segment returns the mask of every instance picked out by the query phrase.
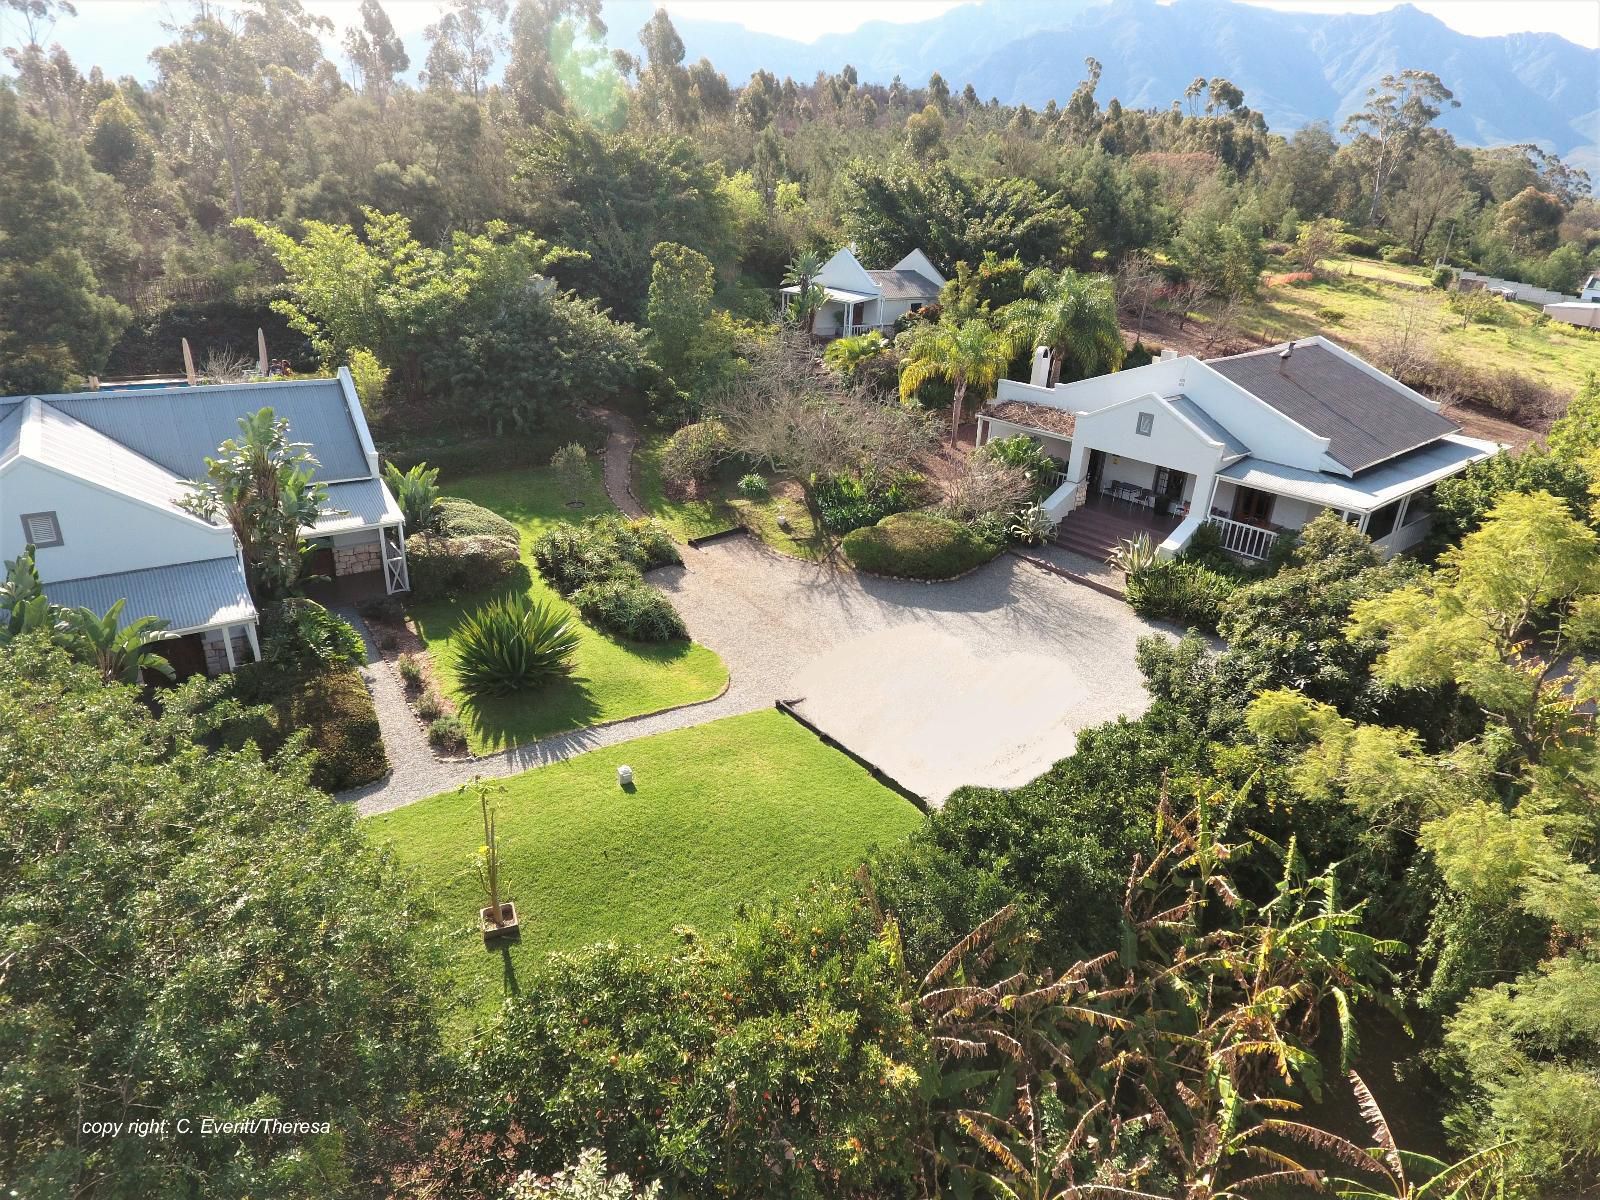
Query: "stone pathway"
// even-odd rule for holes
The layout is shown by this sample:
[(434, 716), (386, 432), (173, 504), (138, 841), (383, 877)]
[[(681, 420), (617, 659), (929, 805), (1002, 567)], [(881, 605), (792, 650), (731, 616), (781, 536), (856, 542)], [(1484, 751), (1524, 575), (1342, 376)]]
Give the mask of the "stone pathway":
[(634, 452), (640, 439), (638, 429), (628, 417), (607, 408), (595, 406), (592, 411), (606, 422), (609, 430), (603, 461), (603, 480), (606, 493), (616, 507), (631, 518), (641, 518), (648, 515), (636, 497), (632, 479), (632, 465)]

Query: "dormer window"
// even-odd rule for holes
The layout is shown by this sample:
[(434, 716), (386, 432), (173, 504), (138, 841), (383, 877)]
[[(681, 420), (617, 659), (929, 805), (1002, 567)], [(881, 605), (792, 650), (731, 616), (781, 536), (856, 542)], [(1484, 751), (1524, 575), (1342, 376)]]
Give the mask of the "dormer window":
[(63, 540), (58, 518), (54, 511), (21, 514), (25, 542), (39, 549), (63, 545)]
[(1138, 414), (1136, 424), (1136, 434), (1142, 436), (1151, 436), (1153, 428), (1154, 413), (1143, 412)]

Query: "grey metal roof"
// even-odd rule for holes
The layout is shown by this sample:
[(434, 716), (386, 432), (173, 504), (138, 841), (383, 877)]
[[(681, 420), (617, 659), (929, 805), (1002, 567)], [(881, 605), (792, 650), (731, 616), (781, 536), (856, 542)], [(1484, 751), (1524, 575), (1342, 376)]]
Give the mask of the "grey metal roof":
[(320, 535), (362, 529), (400, 520), (399, 508), (390, 500), (386, 485), (380, 480), (375, 478), (328, 485), (328, 503), (324, 515), (315, 525), (315, 532)]
[(177, 632), (255, 621), (256, 611), (249, 596), (241, 566), (235, 556), (48, 583), (42, 586), (52, 603), (70, 607), (83, 606), (103, 615), (119, 598), (127, 601), (118, 621), (123, 626), (145, 615), (166, 619), (170, 631)]
[[(221, 441), (239, 436), (238, 420), (266, 406), (288, 421), (291, 441), (308, 443), (319, 465), (315, 474), (326, 481), (369, 477), (368, 462), (337, 378), (117, 391), (113, 389), (39, 397), (45, 402), (188, 480), (203, 475), (205, 457), (215, 456)], [(1, 429), (26, 397), (0, 398)]]
[(1450, 435), (1374, 468), (1353, 479), (1286, 466), (1250, 456), (1219, 470), (1218, 477), (1247, 487), (1303, 499), (1315, 504), (1346, 510), (1371, 511), (1437, 480), (1459, 473), (1472, 463), (1489, 457), (1500, 449), (1496, 444), (1459, 435)]
[(919, 272), (907, 269), (891, 269), (887, 270), (870, 270), (866, 272), (879, 287), (882, 300), (905, 300), (936, 299), (941, 292), (940, 286)]
[(1289, 361), (1281, 360), (1279, 347), (1209, 361), (1205, 364), (1313, 433), (1329, 440), (1329, 456), (1354, 473), (1458, 431), (1458, 425), (1412, 399), (1397, 382), (1373, 374), (1322, 346), (1312, 343), (1295, 346)]
[(1179, 394), (1165, 398), (1176, 410), (1199, 427), (1213, 440), (1223, 445), (1226, 457), (1239, 457), (1250, 453), (1250, 448), (1207, 412), (1186, 395)]

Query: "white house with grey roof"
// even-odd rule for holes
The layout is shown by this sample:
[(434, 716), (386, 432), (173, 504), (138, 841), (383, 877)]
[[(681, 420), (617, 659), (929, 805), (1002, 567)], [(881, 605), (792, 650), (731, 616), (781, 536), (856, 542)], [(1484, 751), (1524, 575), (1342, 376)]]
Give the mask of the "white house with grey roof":
[(1226, 550), (1246, 559), (1264, 559), (1280, 534), (1296, 531), (1326, 509), (1366, 532), (1386, 554), (1408, 549), (1424, 539), (1436, 483), (1500, 451), (1498, 444), (1468, 437), (1427, 398), (1321, 336), (1210, 361), (1171, 354), (1149, 365), (1047, 388), (1048, 352), (1037, 352), (1031, 384), (1006, 381), (979, 415), (979, 442), (1020, 433), (1036, 438), (1062, 465), (1058, 485), (1044, 503), (1064, 546), (1100, 556), (1122, 537), (1149, 530), (1165, 556), (1181, 552), (1202, 525), (1214, 525)]
[(318, 462), (313, 476), (327, 487), (328, 503), (316, 523), (300, 532), (321, 554), (320, 569), (341, 577), (369, 573), (374, 589), (391, 593), (408, 588), (402, 514), (379, 474), (378, 457), (350, 373), (342, 368), (336, 378), (237, 384), (100, 390), (69, 394), (0, 398), (0, 559), (14, 560), (31, 544), (44, 590), (53, 603), (104, 612), (124, 598), (123, 623), (149, 615), (167, 621), (165, 652), (179, 670), (214, 672), (259, 658), (256, 609), (248, 592), (238, 543), (225, 521), (208, 522), (179, 507), (223, 441), (240, 435), (239, 419), (267, 407), (288, 423), (290, 441), (304, 443)]
[[(813, 330), (817, 336), (828, 339), (877, 331), (891, 337), (895, 322), (908, 313), (936, 302), (946, 281), (920, 249), (913, 250), (888, 270), (867, 270), (849, 246), (832, 255), (813, 280), (824, 289), (826, 298), (817, 315)], [(785, 305), (799, 292), (798, 284), (779, 289)]]

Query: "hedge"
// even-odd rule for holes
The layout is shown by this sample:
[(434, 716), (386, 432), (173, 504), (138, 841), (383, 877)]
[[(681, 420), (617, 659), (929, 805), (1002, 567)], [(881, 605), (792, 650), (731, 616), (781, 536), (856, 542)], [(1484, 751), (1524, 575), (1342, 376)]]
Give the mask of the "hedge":
[(612, 634), (636, 642), (666, 642), (688, 637), (687, 629), (680, 615), (666, 597), (651, 587), (638, 574), (628, 574), (584, 585), (572, 593), (571, 600), (587, 623)]
[(308, 746), (316, 752), (311, 772), (312, 783), (332, 793), (376, 780), (390, 770), (373, 701), (359, 673), (353, 667), (307, 674), (286, 673), (269, 662), (242, 667), (224, 682), (235, 698), (246, 706), (265, 705), (268, 710), (264, 718), (236, 721), (219, 730), (226, 744), (237, 744), (247, 738), (256, 742), (264, 756), (274, 754), (295, 732), (305, 731)]
[(520, 541), (520, 531), (514, 523), (494, 511), (460, 497), (443, 496), (436, 503), (436, 532), (447, 537), (487, 536), (503, 540)]
[(406, 548), (411, 600), (421, 602), (485, 590), (510, 576), (520, 567), (519, 538), (482, 535), (459, 537), (446, 537), (415, 534), (407, 539)]
[(877, 574), (919, 579), (946, 579), (958, 576), (993, 558), (1003, 547), (1003, 542), (985, 539), (964, 524), (924, 511), (888, 515), (873, 526), (854, 530), (845, 537), (842, 545), (848, 558), (857, 568)]

